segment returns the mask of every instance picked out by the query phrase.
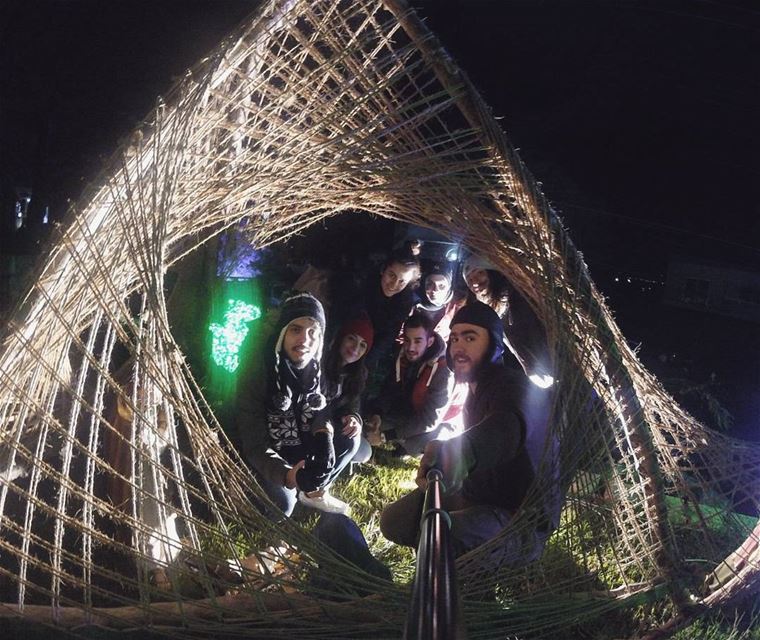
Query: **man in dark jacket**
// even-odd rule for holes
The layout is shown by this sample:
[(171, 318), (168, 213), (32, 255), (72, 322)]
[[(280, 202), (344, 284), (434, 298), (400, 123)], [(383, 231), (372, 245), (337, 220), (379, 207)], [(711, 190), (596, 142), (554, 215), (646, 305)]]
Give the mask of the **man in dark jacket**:
[(416, 311), (405, 321), (403, 329), (403, 344), (396, 357), (394, 369), (386, 379), (380, 395), (369, 404), (369, 416), (365, 422), (369, 444), (376, 446), (387, 441), (398, 442), (407, 453), (414, 455), (422, 453), (426, 443), (438, 437), (445, 426), (440, 423), (448, 404), (452, 388), (452, 375), (446, 363), (445, 344), (439, 335), (435, 333), (428, 317)]
[[(469, 395), (464, 408), (465, 433), (446, 442), (434, 441), (427, 445), (419, 467), (417, 479), (418, 489), (390, 505), (381, 514), (380, 528), (387, 538), (400, 544), (416, 546), (428, 470), (435, 466), (443, 472), (446, 490), (443, 505), (451, 517), (451, 532), (457, 556), (464, 553), (505, 532), (488, 556), (488, 564), (493, 566), (505, 563), (511, 566), (538, 558), (551, 529), (557, 525), (560, 506), (556, 481), (556, 446), (547, 428), (549, 409), (546, 392), (536, 394), (521, 372), (507, 368), (503, 364), (502, 324), (497, 314), (484, 303), (471, 302), (457, 313), (452, 322), (447, 357), (457, 382), (467, 382)], [(533, 487), (542, 496), (535, 513), (525, 513), (523, 501)], [(537, 460), (532, 460), (527, 447), (529, 430), (531, 440), (542, 442)], [(519, 510), (524, 516), (517, 527), (515, 517)]]
[(256, 368), (245, 380), (239, 394), (238, 433), (243, 449), (243, 455), (254, 470), (261, 486), (273, 502), (289, 517), (297, 500), (309, 507), (335, 513), (348, 513), (348, 505), (329, 494), (328, 488), (353, 457), (359, 445), (359, 434), (347, 435), (330, 423), (325, 398), (320, 389), (320, 362), (326, 318), (321, 303), (310, 294), (302, 293), (286, 299), (279, 313), (268, 320), (274, 330), (270, 339), (261, 340), (265, 350), (252, 359)]

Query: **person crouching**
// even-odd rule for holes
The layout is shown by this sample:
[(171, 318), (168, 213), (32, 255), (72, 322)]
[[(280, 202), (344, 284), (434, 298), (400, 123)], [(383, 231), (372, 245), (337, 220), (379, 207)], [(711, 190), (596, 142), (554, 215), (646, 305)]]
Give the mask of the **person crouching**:
[(394, 370), (389, 373), (378, 397), (369, 402), (368, 416), (365, 422), (367, 439), (372, 446), (377, 446), (385, 442), (398, 442), (405, 454), (420, 455), (429, 441), (450, 435), (450, 425), (441, 421), (448, 407), (453, 385), (453, 378), (446, 361), (446, 345), (439, 335), (434, 332), (430, 318), (416, 310), (406, 321), (403, 328), (403, 344), (397, 354)]
[(274, 347), (257, 360), (258, 372), (250, 377), (242, 389), (238, 419), (238, 431), (245, 458), (254, 470), (259, 483), (269, 497), (287, 516), (291, 516), (297, 500), (308, 507), (332, 513), (348, 513), (350, 506), (329, 494), (328, 489), (355, 454), (359, 444), (359, 434), (347, 435), (331, 424), (325, 398), (320, 389), (320, 365), (325, 329), (325, 316), (321, 303), (310, 294), (302, 293), (286, 299), (279, 315), (274, 321), (276, 341)]
[[(514, 566), (533, 561), (541, 555), (548, 536), (557, 525), (561, 501), (558, 484), (543, 470), (556, 468), (556, 446), (538, 446), (540, 458), (533, 460), (526, 445), (529, 439), (544, 444), (553, 439), (549, 425), (550, 406), (545, 393), (533, 393), (522, 372), (506, 367), (502, 358), (504, 350), (501, 320), (493, 309), (478, 301), (473, 301), (456, 313), (452, 321), (447, 353), (448, 361), (457, 381), (469, 384), (469, 394), (464, 407), (464, 433), (445, 442), (434, 440), (427, 444), (418, 469), (417, 489), (386, 507), (381, 514), (380, 529), (386, 538), (399, 544), (416, 546), (420, 535), (420, 518), (424, 502), (427, 472), (434, 467), (441, 471), (446, 489), (441, 504), (449, 514), (454, 552), (458, 556), (483, 544), (505, 531), (500, 546), (487, 559), (487, 566), (507, 565)], [(536, 471), (540, 471), (541, 481), (536, 486), (539, 494), (530, 529), (516, 530), (510, 526), (537, 477)]]

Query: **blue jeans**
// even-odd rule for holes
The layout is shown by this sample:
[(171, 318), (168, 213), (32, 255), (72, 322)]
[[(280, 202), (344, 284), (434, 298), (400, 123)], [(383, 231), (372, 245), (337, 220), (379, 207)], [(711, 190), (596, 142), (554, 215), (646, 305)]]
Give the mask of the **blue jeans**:
[[(330, 486), (350, 462), (358, 450), (360, 443), (360, 438), (358, 434), (352, 438), (345, 436), (341, 432), (336, 432), (333, 437), (333, 443), (335, 451), (335, 464), (329, 475), (325, 486)], [(282, 485), (269, 480), (257, 473), (256, 477), (261, 487), (273, 503), (288, 517), (293, 513), (297, 499), (297, 489), (289, 489)], [(299, 461), (295, 460), (289, 463), (294, 464)]]
[[(372, 556), (365, 539), (356, 523), (345, 515), (329, 513), (322, 513), (314, 531), (316, 538), (325, 544), (340, 556), (369, 574), (390, 581), (392, 577), (390, 570), (381, 562)], [(325, 584), (330, 584), (328, 579)]]
[(372, 449), (367, 440), (362, 436), (360, 436), (360, 443), (357, 449), (357, 451), (353, 459), (353, 462), (358, 463), (365, 463), (371, 459), (372, 453)]

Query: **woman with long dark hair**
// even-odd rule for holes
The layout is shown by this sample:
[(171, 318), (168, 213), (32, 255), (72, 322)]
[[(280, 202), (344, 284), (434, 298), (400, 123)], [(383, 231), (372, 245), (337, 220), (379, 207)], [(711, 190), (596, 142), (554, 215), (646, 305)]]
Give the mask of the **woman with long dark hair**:
[(505, 275), (493, 268), (486, 261), (471, 256), (465, 263), (463, 267), (463, 276), (472, 298), (490, 306), (502, 319), (507, 315), (509, 306), (511, 285)]
[[(362, 430), (362, 422), (360, 400), (367, 382), (368, 373), (366, 365), (366, 358), (372, 348), (374, 339), (374, 329), (367, 312), (360, 312), (343, 324), (324, 357), (322, 372), (322, 390), (328, 402), (328, 409), (333, 426), (336, 430), (341, 429), (344, 435), (351, 437)], [(363, 438), (358, 451), (353, 460), (362, 463), (367, 460), (372, 450)]]
[(471, 298), (484, 303), (496, 311), (502, 320), (504, 329), (505, 343), (532, 382), (543, 389), (553, 385), (552, 365), (544, 326), (529, 304), (515, 288), (504, 274), (497, 270), (485, 259), (475, 256), (470, 256), (463, 265), (463, 276), (470, 292)]

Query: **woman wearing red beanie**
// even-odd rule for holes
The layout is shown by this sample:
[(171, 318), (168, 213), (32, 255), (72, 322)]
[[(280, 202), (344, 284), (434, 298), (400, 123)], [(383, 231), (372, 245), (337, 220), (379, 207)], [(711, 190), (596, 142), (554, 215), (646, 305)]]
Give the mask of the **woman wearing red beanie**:
[[(363, 424), (361, 416), (360, 398), (364, 390), (368, 375), (366, 364), (366, 357), (372, 347), (374, 339), (374, 331), (372, 323), (366, 312), (360, 312), (345, 322), (330, 346), (325, 356), (322, 374), (322, 391), (328, 402), (328, 409), (333, 427), (337, 430), (342, 429), (344, 435), (351, 437), (361, 432)], [(371, 448), (363, 439), (354, 461), (365, 462), (371, 454)]]

